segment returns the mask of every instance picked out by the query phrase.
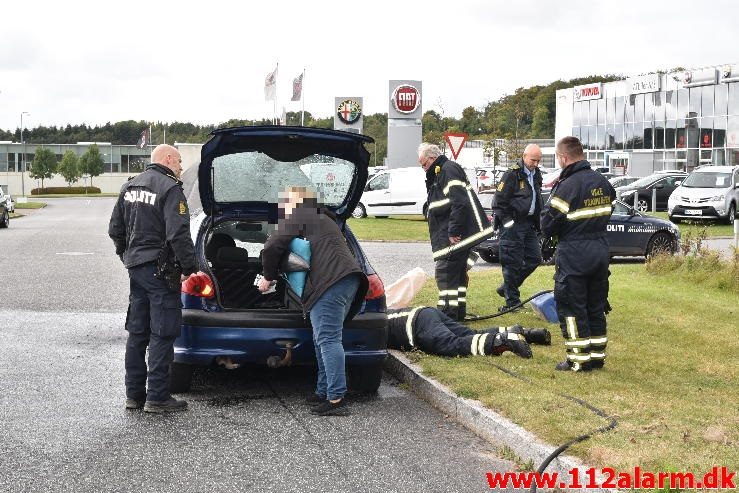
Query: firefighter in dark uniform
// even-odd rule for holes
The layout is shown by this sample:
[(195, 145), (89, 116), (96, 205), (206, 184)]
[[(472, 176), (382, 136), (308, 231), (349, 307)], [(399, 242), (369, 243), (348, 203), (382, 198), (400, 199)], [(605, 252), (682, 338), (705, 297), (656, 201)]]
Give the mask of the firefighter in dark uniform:
[(542, 176), (538, 166), (542, 157), (542, 152), (537, 144), (529, 144), (524, 151), (522, 161), (511, 166), (503, 175), (495, 193), (492, 206), (494, 214), (495, 228), (500, 233), (499, 252), (503, 278), (503, 284), (495, 291), (506, 300), (505, 305), (500, 307), (500, 311), (511, 309), (520, 303), (520, 287), (526, 279), (542, 262), (538, 236), (542, 206), (541, 192)]
[[(193, 244), (190, 236), (189, 213), (179, 177), (182, 170), (180, 153), (173, 147), (161, 144), (152, 151), (151, 163), (145, 171), (124, 184), (110, 218), (109, 235), (115, 244), (116, 252), (128, 270), (130, 281), (129, 304), (125, 327), (128, 332), (125, 357), (126, 409), (138, 409), (143, 407), (145, 412), (164, 412), (185, 410), (187, 402), (172, 398), (170, 394), (170, 365), (173, 360), (173, 345), (181, 330), (181, 318), (180, 283), (197, 270)], [(148, 371), (145, 357), (148, 346)]]
[(424, 143), (419, 146), (419, 162), (426, 173), (428, 222), (433, 258), (436, 263), (435, 276), (439, 293), (437, 308), (453, 319), (460, 321), (465, 318), (468, 279), (466, 271), (469, 263), (473, 263), (478, 254), (471, 252), (471, 248), (492, 235), (493, 229), (464, 171), (459, 164), (447, 159), (436, 145)]
[(590, 163), (585, 159), (580, 141), (574, 137), (566, 137), (557, 142), (556, 151), (559, 164), (563, 169), (542, 216), (542, 233), (557, 240), (554, 294), (561, 328), (565, 339), (566, 359), (555, 367), (559, 370), (585, 371), (603, 367), (607, 342), (606, 314), (610, 310), (607, 299), (609, 288), (609, 245), (606, 235), (607, 226), (612, 210), (612, 203), (615, 199), (615, 191), (606, 178), (591, 168)]
[(516, 325), (509, 327), (493, 327), (480, 332), (476, 332), (444, 315), (444, 313), (434, 308), (421, 306), (413, 308), (393, 309), (388, 310), (388, 347), (392, 349), (407, 350), (417, 348), (427, 353), (444, 356), (498, 355), (508, 350), (524, 358), (530, 358), (532, 354), (529, 343), (550, 344), (551, 337), (547, 329), (529, 329)]

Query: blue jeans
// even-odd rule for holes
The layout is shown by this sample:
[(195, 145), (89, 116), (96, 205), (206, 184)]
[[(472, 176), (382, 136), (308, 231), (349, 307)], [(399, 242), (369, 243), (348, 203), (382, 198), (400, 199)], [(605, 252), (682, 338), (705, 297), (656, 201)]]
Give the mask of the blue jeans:
[(313, 338), (318, 367), (318, 376), (316, 390), (316, 394), (321, 396), (326, 395), (328, 400), (342, 399), (346, 392), (345, 356), (342, 339), (343, 321), (350, 309), (359, 285), (359, 279), (354, 275), (350, 275), (337, 282), (327, 289), (313, 306), (310, 311), (310, 318), (313, 328)]

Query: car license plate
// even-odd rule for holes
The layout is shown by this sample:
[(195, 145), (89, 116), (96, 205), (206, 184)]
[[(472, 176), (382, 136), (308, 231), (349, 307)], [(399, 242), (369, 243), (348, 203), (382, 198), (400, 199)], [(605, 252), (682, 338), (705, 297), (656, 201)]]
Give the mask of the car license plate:
[(702, 215), (702, 210), (698, 209), (686, 209), (685, 212), (686, 215)]

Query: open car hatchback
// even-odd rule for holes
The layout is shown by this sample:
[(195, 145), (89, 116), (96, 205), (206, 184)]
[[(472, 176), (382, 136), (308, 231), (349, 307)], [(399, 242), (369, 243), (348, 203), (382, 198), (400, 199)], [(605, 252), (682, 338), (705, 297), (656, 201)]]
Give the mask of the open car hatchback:
[[(183, 331), (175, 343), (175, 354), (172, 366), (172, 392), (189, 391), (194, 368), (221, 364), (229, 369), (245, 364), (267, 364), (271, 366), (316, 364), (309, 318), (305, 316), (300, 299), (284, 279), (279, 279), (274, 292), (262, 295), (254, 285), (255, 277), (262, 272), (262, 250), (277, 221), (279, 193), (289, 186), (307, 186), (317, 190), (324, 205), (336, 214), (339, 227), (359, 266), (368, 278), (370, 286), (359, 313), (344, 326), (343, 340), (350, 389), (374, 393), (380, 385), (383, 362), (387, 355), (387, 337), (384, 287), (345, 221), (358, 202), (367, 180), (369, 154), (363, 145), (373, 142), (370, 137), (338, 131), (300, 127), (264, 126), (218, 129), (203, 147), (195, 181), (193, 172), (182, 174), (191, 210), (191, 230), (199, 269), (209, 274), (214, 284), (202, 293), (215, 292), (211, 297), (182, 293)], [(200, 205), (193, 199), (197, 189)]]

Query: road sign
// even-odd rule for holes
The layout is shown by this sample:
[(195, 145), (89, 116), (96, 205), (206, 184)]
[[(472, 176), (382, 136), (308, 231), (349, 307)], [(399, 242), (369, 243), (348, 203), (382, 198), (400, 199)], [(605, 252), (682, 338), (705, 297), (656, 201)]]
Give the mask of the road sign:
[(450, 149), (453, 157), (453, 159), (457, 159), (464, 144), (468, 137), (468, 134), (464, 133), (450, 133), (446, 132), (448, 133), (444, 133), (444, 138)]

